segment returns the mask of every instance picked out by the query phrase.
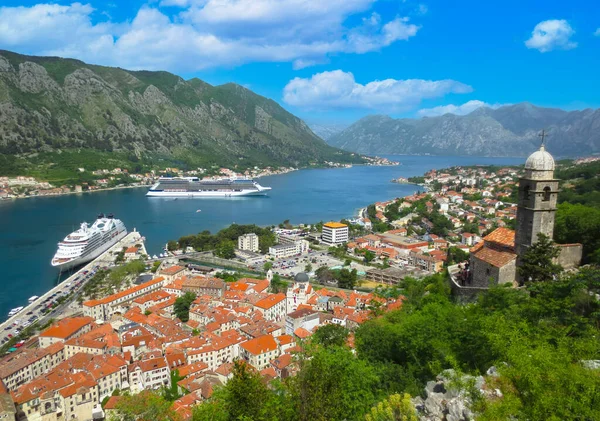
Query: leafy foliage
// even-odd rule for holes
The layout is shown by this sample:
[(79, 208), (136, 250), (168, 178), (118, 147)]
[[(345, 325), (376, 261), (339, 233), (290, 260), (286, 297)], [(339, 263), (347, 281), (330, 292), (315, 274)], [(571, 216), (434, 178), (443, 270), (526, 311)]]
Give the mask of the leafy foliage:
[(144, 391), (138, 394), (122, 396), (116, 406), (116, 413), (112, 416), (111, 421), (132, 421), (145, 420), (168, 421), (181, 421), (181, 418), (173, 409), (170, 402), (166, 400), (159, 394), (149, 391)]
[(344, 346), (348, 337), (349, 331), (345, 327), (335, 324), (330, 324), (319, 327), (317, 330), (311, 337), (312, 341), (323, 346), (327, 347), (331, 347), (335, 346), (339, 347)]
[(178, 318), (184, 323), (189, 320), (189, 312), (191, 304), (195, 299), (196, 295), (191, 292), (187, 292), (182, 296), (177, 298), (174, 304), (174, 312), (177, 318)]
[(524, 254), (521, 258), (521, 263), (517, 269), (520, 276), (525, 282), (538, 282), (551, 281), (557, 277), (563, 270), (561, 266), (553, 262), (553, 259), (557, 258), (560, 252), (551, 239), (542, 233), (539, 233), (537, 242), (532, 245)]
[(218, 255), (220, 253), (230, 256), (233, 248), (235, 248), (239, 236), (250, 233), (254, 233), (258, 235), (259, 239), (259, 245), (261, 252), (265, 253), (276, 241), (275, 234), (268, 228), (264, 228), (254, 225), (243, 225), (233, 224), (213, 235), (208, 231), (204, 231), (196, 235), (190, 235), (181, 237), (178, 241), (180, 248), (184, 249), (189, 246), (198, 251), (217, 250)]
[(583, 246), (583, 257), (584, 263), (595, 262), (593, 263), (600, 264), (600, 229), (600, 208), (595, 208), (578, 204), (563, 203), (559, 205), (556, 215), (556, 220), (554, 236), (556, 241), (561, 244), (576, 243), (581, 243)]
[(417, 414), (408, 394), (393, 394), (376, 405), (366, 416), (366, 421), (418, 421)]

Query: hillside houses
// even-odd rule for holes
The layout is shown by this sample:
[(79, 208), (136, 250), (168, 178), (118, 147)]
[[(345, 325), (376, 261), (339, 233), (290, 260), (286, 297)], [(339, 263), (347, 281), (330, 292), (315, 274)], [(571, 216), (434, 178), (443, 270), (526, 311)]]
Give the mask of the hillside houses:
[[(85, 301), (82, 306), (84, 316), (67, 318), (58, 321), (41, 333), (36, 342), (38, 348), (21, 348), (1, 361), (0, 379), (15, 401), (18, 420), (33, 420), (92, 419), (92, 413), (99, 417), (103, 413), (99, 403), (116, 390), (140, 393), (170, 385), (171, 371), (177, 370), (182, 378), (177, 385), (184, 396), (175, 402), (174, 407), (185, 419), (191, 417), (191, 408), (211, 396), (214, 388), (226, 383), (231, 377), (232, 364), (238, 360), (245, 361), (268, 378), (290, 376), (296, 371), (293, 355), (300, 340), (306, 340), (321, 326), (334, 322), (352, 330), (372, 316), (370, 306), (376, 300), (390, 309), (398, 307), (396, 300), (386, 301), (369, 294), (350, 291), (314, 290), (306, 275), (298, 276), (286, 293), (270, 294), (268, 280), (244, 278), (232, 283), (212, 284), (214, 278), (192, 276), (180, 267), (162, 269), (156, 278), (100, 299)], [(191, 283), (199, 287), (197, 297), (191, 305), (188, 322), (184, 323), (173, 314), (173, 303)], [(105, 410), (114, 411), (115, 399), (111, 399)]]

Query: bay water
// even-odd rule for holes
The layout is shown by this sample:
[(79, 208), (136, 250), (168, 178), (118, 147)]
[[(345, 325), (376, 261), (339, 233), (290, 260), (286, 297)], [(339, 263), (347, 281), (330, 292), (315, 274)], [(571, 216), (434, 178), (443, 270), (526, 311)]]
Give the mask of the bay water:
[(58, 271), (49, 264), (59, 241), (85, 221), (92, 223), (99, 213), (112, 213), (124, 222), (128, 230), (137, 229), (147, 240), (146, 245), (150, 254), (159, 254), (168, 240), (207, 230), (215, 232), (234, 223), (242, 224), (275, 225), (287, 219), (292, 223), (313, 223), (355, 216), (359, 209), (377, 201), (383, 201), (412, 194), (421, 188), (415, 185), (391, 183), (392, 178), (421, 175), (431, 169), (438, 169), (459, 165), (518, 165), (524, 163), (524, 158), (503, 158), (420, 156), (387, 156), (401, 162), (400, 166), (381, 167), (357, 166), (350, 168), (301, 170), (281, 175), (260, 178), (259, 184), (272, 187), (267, 197), (230, 198), (222, 199), (146, 198), (146, 188), (125, 189), (63, 196), (20, 199), (0, 202), (0, 266), (2, 270), (0, 280), (0, 319), (4, 318), (10, 309), (27, 303), (27, 297), (41, 295), (59, 282)]

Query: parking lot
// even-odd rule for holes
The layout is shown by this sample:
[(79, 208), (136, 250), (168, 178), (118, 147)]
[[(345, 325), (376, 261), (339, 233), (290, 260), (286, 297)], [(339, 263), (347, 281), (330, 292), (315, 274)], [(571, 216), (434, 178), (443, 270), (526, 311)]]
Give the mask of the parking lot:
[[(327, 254), (327, 251), (322, 251), (312, 250), (308, 253), (303, 255), (280, 259), (273, 262), (273, 272), (280, 274), (282, 276), (291, 277), (300, 272), (304, 272), (307, 264), (310, 264), (313, 272), (320, 267), (325, 266), (329, 268), (343, 266), (345, 262)], [(351, 268), (355, 268), (359, 271), (366, 271), (368, 267), (352, 261)]]
[[(113, 260), (112, 251), (119, 250), (125, 245), (130, 243), (139, 242), (140, 236), (138, 232), (132, 232), (125, 237), (108, 251), (83, 267), (76, 273), (40, 297), (25, 305), (23, 309), (0, 325), (0, 345), (4, 345), (12, 338), (19, 335), (21, 331), (36, 322), (43, 324), (44, 320), (57, 316), (70, 304), (71, 300), (68, 300), (61, 304), (59, 300), (64, 297), (72, 296), (80, 290), (83, 286), (96, 272), (100, 268), (106, 268), (113, 265)], [(16, 349), (24, 344), (20, 342), (15, 345)]]

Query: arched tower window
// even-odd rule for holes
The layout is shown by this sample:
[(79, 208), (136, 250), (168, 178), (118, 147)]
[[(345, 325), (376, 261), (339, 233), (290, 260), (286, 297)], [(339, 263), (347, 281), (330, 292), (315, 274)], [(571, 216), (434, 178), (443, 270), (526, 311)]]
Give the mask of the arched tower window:
[(528, 185), (524, 187), (523, 192), (523, 196), (524, 200), (529, 200), (530, 196), (530, 185), (529, 187)]
[(549, 201), (551, 196), (551, 188), (547, 186), (543, 189), (543, 197), (542, 201)]

